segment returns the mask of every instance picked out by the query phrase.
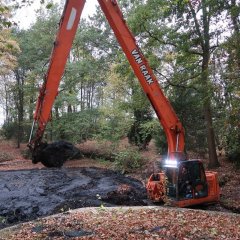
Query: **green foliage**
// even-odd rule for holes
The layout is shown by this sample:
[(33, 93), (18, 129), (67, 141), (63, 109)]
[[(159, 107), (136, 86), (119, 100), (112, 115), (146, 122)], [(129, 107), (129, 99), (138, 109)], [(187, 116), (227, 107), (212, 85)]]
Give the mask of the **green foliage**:
[(55, 140), (63, 139), (74, 143), (79, 142), (86, 141), (84, 140), (91, 139), (99, 130), (98, 119), (98, 115), (99, 115), (98, 111), (92, 110), (87, 110), (85, 111), (69, 113), (66, 113), (58, 119), (53, 120), (52, 125), (52, 127), (50, 123), (48, 126), (48, 132), (51, 136), (52, 133), (52, 138)]
[(3, 3), (5, 2), (0, 1), (0, 31), (1, 31), (5, 28), (10, 28), (12, 26), (12, 22), (10, 20), (10, 8)]
[(1, 130), (1, 135), (8, 140), (12, 138), (15, 138), (16, 137), (16, 133), (18, 128), (18, 126), (16, 122), (13, 122), (9, 123), (4, 123)]
[(171, 96), (171, 103), (183, 125), (185, 129), (185, 133), (186, 151), (193, 151), (201, 153), (206, 151), (207, 146), (206, 139), (206, 130), (203, 113), (202, 109), (201, 96), (197, 90), (190, 88), (182, 88), (180, 89), (173, 89)]
[(168, 150), (168, 146), (166, 136), (161, 126), (159, 124), (158, 127), (156, 131), (153, 136), (155, 143), (156, 146), (158, 150), (161, 155), (167, 155)]
[(239, 145), (235, 144), (233, 146), (231, 145), (227, 148), (228, 150), (227, 156), (229, 161), (233, 162), (236, 166), (238, 168), (240, 168), (240, 143), (237, 144)]
[[(120, 116), (109, 116), (103, 115), (101, 118), (100, 124), (99, 126), (99, 130), (96, 136), (98, 140), (99, 139), (104, 140), (108, 140), (113, 142), (117, 142), (122, 138), (126, 136), (126, 134), (130, 127), (131, 121), (132, 120), (128, 120), (126, 117)], [(103, 117), (106, 117), (104, 120)]]
[(114, 96), (113, 100), (114, 108), (118, 109), (118, 112), (126, 112), (129, 119), (131, 119), (127, 135), (130, 143), (134, 144), (140, 148), (144, 150), (151, 139), (150, 127), (144, 124), (152, 120), (152, 115), (153, 113), (149, 101), (143, 91), (138, 81), (133, 74), (127, 62), (121, 58), (122, 63), (114, 65), (112, 70), (111, 79), (109, 79), (110, 86), (113, 88), (109, 88), (111, 95), (109, 96)]
[(57, 29), (57, 24), (59, 20), (60, 16), (59, 8), (56, 4), (51, 10), (45, 11), (41, 10), (38, 14), (36, 23), (28, 30), (17, 30), (15, 34), (18, 41), (20, 43), (21, 53), (18, 58), (19, 66), (20, 67), (36, 72), (41, 78), (45, 72), (44, 68), (48, 62), (52, 49), (55, 36)]
[(121, 170), (123, 172), (131, 172), (136, 169), (142, 167), (145, 162), (145, 160), (137, 150), (130, 148), (119, 152), (115, 154), (115, 159), (114, 163), (117, 170)]
[[(2, 126), (1, 131), (2, 132), (0, 132), (3, 137), (8, 140), (12, 139), (16, 139), (18, 138), (19, 124), (16, 122), (8, 122), (10, 123), (5, 122)], [(28, 140), (31, 127), (29, 123), (22, 123), (20, 127), (21, 127), (22, 132), (21, 139), (23, 142), (27, 142)]]
[[(10, 29), (7, 28), (9, 27), (4, 26), (2, 29), (0, 25), (0, 77), (11, 73), (11, 71), (13, 71), (17, 65), (17, 61), (16, 56), (20, 51), (18, 43), (15, 40)], [(3, 24), (6, 25), (6, 24), (7, 23)]]
[(155, 119), (151, 119), (153, 120), (146, 121), (141, 123), (140, 126), (140, 133), (143, 139), (150, 139), (151, 141), (150, 136), (153, 136), (156, 132), (158, 128), (159, 125), (160, 127), (160, 123)]
[(47, 9), (49, 9), (53, 7), (53, 4), (52, 3), (48, 3), (46, 6)]
[(152, 138), (152, 135), (154, 131), (154, 125), (152, 121), (152, 115), (151, 111), (143, 110), (135, 110), (134, 113), (134, 121), (127, 135), (130, 143), (134, 144), (140, 148), (141, 149), (146, 149), (148, 145)]
[(240, 168), (240, 131), (239, 126), (233, 127), (232, 125), (231, 127), (228, 131), (226, 143), (226, 148), (227, 156), (229, 160), (230, 161), (236, 164), (237, 167)]

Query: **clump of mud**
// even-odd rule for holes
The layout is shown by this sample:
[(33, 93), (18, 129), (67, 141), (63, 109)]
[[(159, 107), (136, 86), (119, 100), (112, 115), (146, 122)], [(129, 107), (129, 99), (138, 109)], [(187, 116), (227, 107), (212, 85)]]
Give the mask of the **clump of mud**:
[(113, 191), (108, 192), (106, 196), (106, 197), (103, 198), (103, 201), (116, 205), (133, 206), (131, 205), (140, 206), (138, 205), (142, 206), (147, 205), (146, 202), (142, 196), (140, 197), (139, 191), (135, 188), (134, 187), (127, 184), (120, 184), (117, 189)]
[(45, 166), (50, 168), (53, 167), (62, 167), (64, 163), (65, 162), (69, 159), (78, 159), (82, 157), (80, 150), (70, 143), (65, 141), (57, 141), (50, 144), (46, 143), (41, 143), (37, 149), (35, 149), (32, 155), (32, 162), (35, 164), (39, 162), (40, 162)]

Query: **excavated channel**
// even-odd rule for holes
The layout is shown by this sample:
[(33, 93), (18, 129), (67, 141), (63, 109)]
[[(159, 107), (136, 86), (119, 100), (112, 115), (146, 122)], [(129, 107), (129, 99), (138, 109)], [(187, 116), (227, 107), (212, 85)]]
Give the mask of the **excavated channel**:
[(66, 210), (85, 207), (116, 206), (123, 205), (134, 206), (149, 205), (145, 188), (140, 181), (125, 176), (117, 172), (109, 170), (97, 168), (67, 168), (55, 169), (30, 170), (10, 171), (0, 172), (0, 229), (17, 223), (31, 220), (56, 213), (62, 212)]

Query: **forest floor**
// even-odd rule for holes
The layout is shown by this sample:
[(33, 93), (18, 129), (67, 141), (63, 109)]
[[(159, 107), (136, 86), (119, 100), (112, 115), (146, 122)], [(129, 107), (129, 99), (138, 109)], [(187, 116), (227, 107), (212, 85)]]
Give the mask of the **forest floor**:
[[(95, 187), (103, 187), (103, 190), (92, 191), (92, 198), (89, 204), (84, 203), (78, 204), (69, 200), (68, 204), (60, 204), (50, 213), (58, 213), (64, 211), (64, 213), (45, 218), (38, 218), (38, 216), (46, 216), (47, 214), (38, 214), (34, 216), (35, 221), (22, 224), (0, 230), (0, 239), (100, 239), (215, 239), (240, 239), (240, 215), (234, 213), (240, 213), (240, 172), (230, 163), (224, 157), (220, 157), (221, 167), (213, 170), (219, 173), (221, 192), (220, 203), (215, 205), (199, 209), (186, 209), (170, 208), (163, 206), (124, 207), (124, 205), (136, 206), (141, 205), (149, 205), (142, 190), (143, 185), (151, 172), (157, 171), (156, 158), (158, 162), (160, 157), (152, 144), (147, 151), (140, 152), (147, 160), (145, 165), (137, 171), (124, 175), (114, 172), (114, 163), (97, 159), (83, 158), (85, 159), (67, 161), (62, 170), (53, 170), (54, 176), (48, 175), (49, 171), (40, 164), (33, 165), (30, 160), (24, 159), (22, 155), (26, 148), (23, 144), (18, 150), (12, 142), (0, 141), (0, 148), (0, 186), (1, 196), (5, 195), (3, 182), (9, 174), (9, 181), (18, 183), (18, 186), (34, 185), (36, 190), (32, 195), (40, 194), (46, 201), (46, 193), (42, 189), (46, 186), (33, 184), (33, 180), (27, 177), (36, 174), (40, 183), (44, 176), (52, 178), (51, 182), (54, 185), (54, 179), (61, 179), (65, 188), (57, 187), (58, 192), (53, 198), (58, 199), (61, 193), (69, 191), (68, 196), (73, 197), (72, 192), (76, 192), (77, 187), (70, 189), (68, 185), (71, 181), (74, 185), (80, 176), (90, 182), (83, 182), (81, 190), (93, 189), (89, 177), (95, 178), (99, 184)], [(105, 143), (88, 142), (77, 146), (86, 152), (96, 151), (100, 153), (109, 147)], [(16, 218), (19, 212), (14, 211), (11, 218), (15, 224), (24, 221), (31, 220), (31, 218)], [(0, 229), (9, 226), (6, 222), (6, 215), (0, 215)], [(33, 209), (40, 211), (40, 204), (35, 200)], [(10, 205), (10, 202), (14, 203), (14, 196), (10, 196), (8, 204), (3, 200), (5, 205)], [(111, 183), (110, 192), (105, 190), (109, 183), (109, 179), (114, 179)], [(128, 200), (136, 199), (140, 200), (127, 205)], [(115, 208), (118, 204), (119, 197), (122, 202), (122, 207)], [(46, 206), (53, 200), (47, 199), (48, 203), (43, 201)], [(56, 187), (52, 186), (50, 192), (54, 192)], [(111, 200), (107, 204), (106, 197)], [(25, 203), (27, 210), (30, 206)], [(84, 208), (93, 206), (97, 208)], [(28, 183), (24, 179), (30, 179)], [(80, 208), (75, 210), (72, 208)]]

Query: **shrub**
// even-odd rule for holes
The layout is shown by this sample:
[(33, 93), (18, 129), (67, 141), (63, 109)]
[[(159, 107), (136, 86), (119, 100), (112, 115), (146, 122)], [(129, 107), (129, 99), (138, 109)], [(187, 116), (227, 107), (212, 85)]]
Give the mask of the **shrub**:
[(25, 149), (21, 150), (21, 154), (24, 158), (25, 159), (31, 159), (32, 158), (32, 154), (30, 150), (31, 149), (26, 148), (28, 149)]
[(131, 172), (135, 169), (142, 167), (145, 162), (145, 160), (141, 155), (139, 152), (134, 149), (126, 149), (115, 154), (115, 165), (117, 170), (121, 170), (123, 172)]
[[(1, 130), (0, 134), (6, 139), (8, 140), (13, 139), (18, 139), (18, 137), (20, 137), (21, 142), (26, 142), (28, 141), (31, 128), (31, 123), (26, 122), (22, 122), (20, 128), (17, 122), (8, 122), (10, 123), (5, 122), (2, 127)], [(19, 132), (20, 130), (20, 134), (19, 136)]]
[(240, 138), (239, 129), (232, 129), (232, 130), (228, 136), (227, 137), (227, 146), (226, 151), (227, 149), (227, 154), (228, 160), (234, 163), (239, 169), (240, 167)]
[(11, 153), (7, 152), (0, 152), (0, 162), (2, 162), (9, 161), (14, 159), (14, 157)]
[(239, 168), (240, 168), (240, 148), (232, 148), (227, 154), (228, 160), (234, 163), (235, 163), (236, 167)]
[(46, 135), (52, 136), (53, 140), (65, 140), (67, 141), (76, 143), (77, 142), (83, 142), (88, 139), (91, 139), (93, 136), (98, 130), (98, 111), (96, 110), (87, 110), (79, 112), (67, 113), (63, 114), (61, 117), (52, 121), (52, 124), (48, 124)]
[(168, 146), (166, 136), (163, 130), (159, 124), (158, 128), (153, 137), (155, 141), (155, 144), (157, 149), (161, 155), (166, 155), (168, 151)]
[(16, 138), (18, 129), (18, 126), (16, 122), (14, 122), (6, 123), (8, 122), (4, 123), (1, 130), (1, 134), (5, 139), (9, 140), (15, 138)]

